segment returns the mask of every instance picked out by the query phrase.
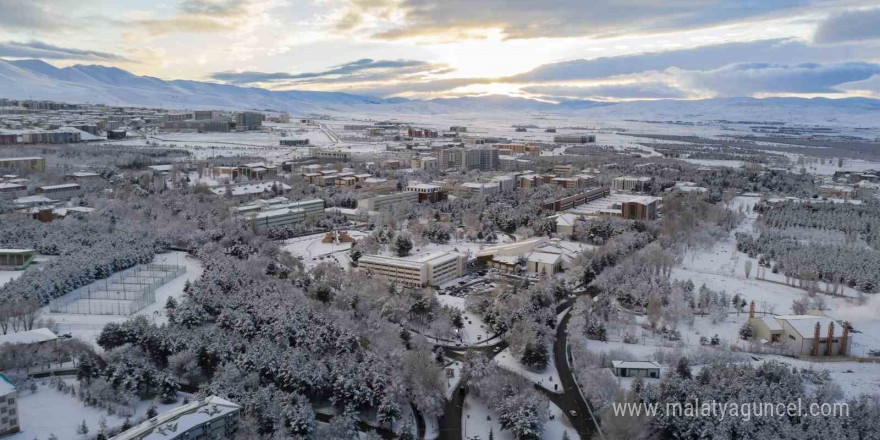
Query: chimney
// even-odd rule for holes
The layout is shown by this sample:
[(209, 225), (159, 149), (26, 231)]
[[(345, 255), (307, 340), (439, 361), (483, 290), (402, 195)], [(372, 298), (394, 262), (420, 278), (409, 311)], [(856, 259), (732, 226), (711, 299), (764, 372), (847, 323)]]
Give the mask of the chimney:
[(833, 351), (832, 348), (833, 344), (834, 330), (834, 324), (832, 321), (829, 325), (828, 330), (828, 334), (826, 346), (826, 356), (831, 356)]
[(843, 325), (843, 333), (840, 344), (839, 353), (842, 356), (847, 356), (847, 349), (849, 333), (849, 325)]
[(750, 304), (749, 319), (753, 319), (755, 316), (755, 303), (753, 299)]
[(820, 324), (817, 322), (815, 326), (814, 333), (813, 344), (812, 342), (811, 356), (818, 356), (819, 351), (820, 335)]

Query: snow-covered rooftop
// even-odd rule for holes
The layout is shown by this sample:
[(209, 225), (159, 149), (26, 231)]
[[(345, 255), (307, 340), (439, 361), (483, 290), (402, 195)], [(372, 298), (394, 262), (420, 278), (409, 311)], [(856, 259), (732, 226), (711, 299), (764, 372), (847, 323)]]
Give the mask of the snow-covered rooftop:
[(27, 344), (45, 342), (54, 340), (58, 338), (52, 331), (47, 328), (40, 328), (31, 330), (12, 333), (0, 336), (0, 346), (7, 343), (12, 344)]

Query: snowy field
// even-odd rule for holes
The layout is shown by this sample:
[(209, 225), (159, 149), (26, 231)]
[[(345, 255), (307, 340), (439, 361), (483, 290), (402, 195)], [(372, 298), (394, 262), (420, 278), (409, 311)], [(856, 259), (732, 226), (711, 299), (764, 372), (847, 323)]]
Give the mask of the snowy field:
[[(18, 404), (20, 432), (4, 438), (10, 440), (46, 440), (53, 432), (59, 440), (70, 440), (83, 438), (75, 432), (78, 425), (85, 421), (91, 435), (98, 434), (101, 416), (105, 417), (108, 428), (120, 427), (126, 419), (115, 415), (108, 415), (106, 410), (90, 406), (85, 406), (77, 397), (64, 393), (49, 385), (48, 380), (39, 380), (36, 394), (28, 390), (20, 391)], [(138, 403), (132, 421), (144, 417), (150, 405), (155, 404), (159, 413), (167, 411), (182, 404), (183, 394), (178, 396), (178, 402), (171, 404), (163, 404), (157, 401), (144, 400)], [(65, 379), (69, 386), (77, 383), (74, 379)]]
[[(178, 298), (182, 295), (184, 286), (187, 281), (193, 282), (201, 276), (203, 268), (200, 262), (194, 257), (190, 256), (184, 252), (173, 251), (168, 253), (155, 256), (153, 263), (182, 265), (186, 267), (186, 272), (157, 289), (156, 294), (156, 302), (135, 313), (135, 316), (146, 316), (153, 322), (159, 325), (168, 321), (163, 310), (169, 296)], [(90, 342), (100, 351), (95, 342), (98, 335), (105, 325), (110, 322), (122, 322), (129, 318), (125, 316), (101, 315), (62, 314), (49, 312), (49, 306), (42, 308), (43, 317), (54, 320), (60, 334), (70, 333), (75, 337), (84, 341)]]
[[(348, 256), (348, 251), (352, 248), (352, 243), (335, 243), (337, 242), (325, 243), (322, 242), (326, 235), (325, 233), (319, 233), (285, 240), (281, 248), (295, 256), (302, 257), (303, 263), (308, 267), (312, 267), (322, 262), (332, 262), (347, 270), (350, 269), (351, 262)], [(364, 238), (368, 235), (363, 232), (355, 230), (348, 230), (347, 233), (356, 240)]]

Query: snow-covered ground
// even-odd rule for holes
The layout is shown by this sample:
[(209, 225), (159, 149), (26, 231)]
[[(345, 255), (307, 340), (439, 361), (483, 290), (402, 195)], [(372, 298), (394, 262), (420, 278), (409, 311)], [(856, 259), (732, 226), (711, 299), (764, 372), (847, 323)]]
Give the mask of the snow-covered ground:
[[(304, 264), (308, 267), (314, 266), (322, 262), (332, 262), (337, 264), (346, 270), (350, 268), (351, 262), (348, 256), (348, 250), (352, 248), (352, 243), (321, 243), (327, 234), (320, 233), (301, 237), (294, 238), (284, 241), (282, 249), (291, 253), (292, 255), (302, 257)], [(349, 229), (348, 233), (351, 237), (357, 240), (367, 236), (364, 232)]]
[(477, 316), (465, 309), (465, 298), (458, 297), (450, 295), (436, 295), (440, 304), (459, 309), (463, 312), (464, 326), (461, 331), (461, 339), (466, 344), (474, 344), (494, 337), (496, 333)]
[(0, 286), (21, 276), (25, 272), (22, 270), (0, 270)]
[[(30, 440), (34, 439), (45, 440), (53, 433), (61, 440), (71, 440), (83, 438), (75, 432), (78, 425), (85, 421), (91, 436), (99, 433), (99, 421), (103, 415), (109, 428), (121, 426), (125, 419), (116, 415), (108, 415), (106, 410), (90, 406), (85, 406), (77, 397), (64, 393), (49, 385), (47, 380), (39, 380), (36, 394), (28, 390), (20, 390), (18, 402), (19, 422), (21, 431), (4, 439), (11, 440)], [(157, 401), (144, 400), (138, 403), (132, 421), (144, 416), (150, 404), (155, 404), (160, 414), (182, 404), (182, 394), (174, 404), (163, 404)], [(68, 385), (76, 384), (75, 379), (65, 379)]]
[[(179, 298), (183, 293), (184, 284), (188, 281), (193, 282), (201, 276), (203, 268), (197, 258), (190, 256), (184, 252), (174, 251), (164, 254), (156, 255), (152, 262), (156, 263), (181, 265), (186, 267), (186, 272), (157, 289), (156, 294), (156, 302), (135, 313), (135, 316), (147, 316), (153, 323), (160, 324), (167, 322), (167, 318), (164, 313), (164, 307), (169, 296)], [(106, 315), (62, 314), (49, 312), (49, 306), (42, 308), (43, 317), (54, 320), (60, 334), (70, 333), (76, 338), (92, 343), (98, 348), (95, 342), (98, 335), (105, 325), (110, 322), (122, 322), (129, 318), (125, 316)]]
[[(472, 394), (468, 394), (464, 401), (462, 415), (462, 437), (468, 439), (477, 437), (482, 440), (490, 439), (490, 430), (495, 440), (515, 440), (508, 430), (502, 430), (497, 415), (480, 399)], [(569, 437), (573, 440), (580, 438), (576, 431), (570, 424), (560, 408), (553, 403), (549, 401), (551, 419), (545, 423), (542, 434), (542, 439), (555, 440), (562, 439), (563, 433), (567, 432)]]
[(553, 354), (553, 347), (548, 345), (548, 364), (542, 371), (535, 371), (524, 366), (512, 355), (509, 348), (507, 348), (496, 355), (494, 359), (495, 363), (504, 369), (510, 371), (527, 379), (549, 391), (561, 394), (564, 391), (559, 387), (560, 381)]

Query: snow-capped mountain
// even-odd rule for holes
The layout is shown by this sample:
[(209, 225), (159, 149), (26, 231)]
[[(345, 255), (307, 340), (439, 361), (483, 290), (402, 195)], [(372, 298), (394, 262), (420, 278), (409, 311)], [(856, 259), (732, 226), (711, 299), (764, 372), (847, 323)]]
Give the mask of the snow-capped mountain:
[(880, 112), (880, 100), (860, 98), (836, 99), (766, 98), (720, 98), (694, 101), (676, 100), (638, 101), (615, 103), (588, 101), (568, 101), (557, 104), (507, 96), (490, 96), (421, 100), (397, 98), (386, 99), (345, 93), (305, 91), (279, 91), (186, 80), (168, 81), (153, 77), (136, 75), (121, 69), (96, 65), (80, 65), (58, 68), (39, 60), (0, 60), (0, 97), (19, 99), (41, 99), (69, 102), (173, 108), (191, 108), (281, 110), (297, 114), (322, 113), (441, 114), (462, 113), (558, 113), (587, 118), (616, 120), (627, 119), (650, 120), (717, 120), (782, 121), (798, 123), (861, 125), (875, 125)]

